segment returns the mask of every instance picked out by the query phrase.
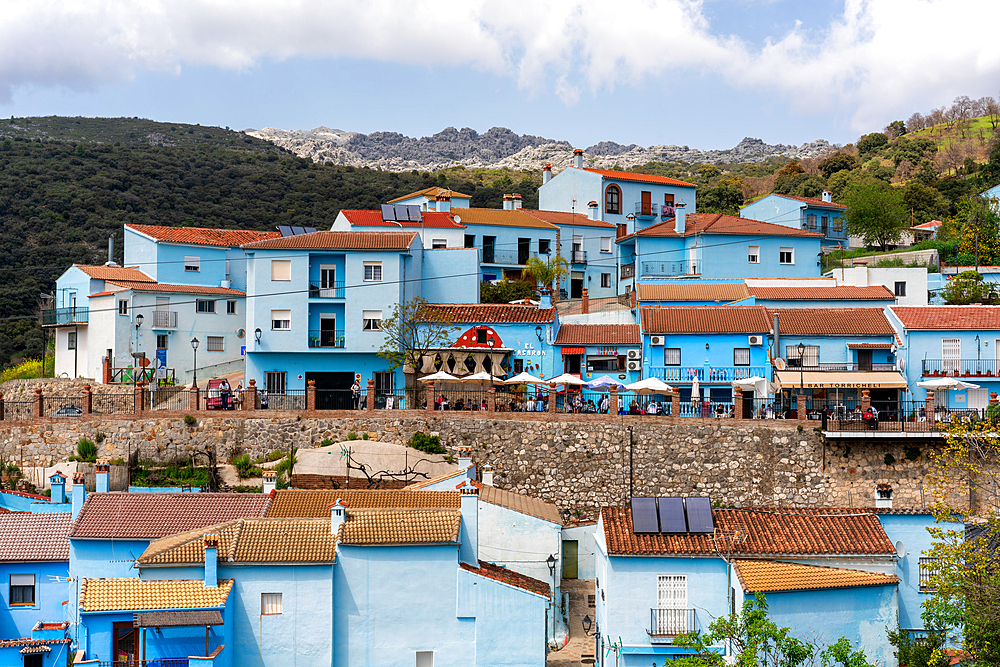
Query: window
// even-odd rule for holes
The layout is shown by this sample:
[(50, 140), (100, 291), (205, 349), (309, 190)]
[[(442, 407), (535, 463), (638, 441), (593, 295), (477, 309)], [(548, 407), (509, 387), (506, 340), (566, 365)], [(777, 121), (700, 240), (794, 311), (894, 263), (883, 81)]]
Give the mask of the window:
[(477, 329), (476, 333), (477, 337), (477, 344), (487, 344), (487, 330), (482, 328), (481, 329)]
[(291, 281), (291, 260), (271, 260), (271, 281)]
[[(961, 340), (953, 338), (946, 338), (941, 340), (942, 360), (942, 369), (946, 372), (958, 372), (961, 358)], [(947, 392), (939, 392), (943, 395)]]
[(201, 313), (209, 313), (214, 314), (216, 311), (216, 300), (207, 300), (197, 299), (196, 302), (196, 312)]
[(67, 336), (67, 350), (73, 350), (77, 349), (77, 336), (76, 332), (69, 332)]
[(200, 256), (184, 256), (184, 270), (187, 272), (200, 272)]
[(266, 392), (269, 394), (284, 394), (286, 384), (285, 379), (286, 375), (285, 372), (279, 371), (265, 371), (265, 382)]
[(611, 288), (611, 273), (601, 273), (601, 288)]
[(513, 361), (513, 371), (514, 375), (519, 374), (524, 371), (524, 359), (515, 358)]
[(35, 602), (35, 575), (31, 574), (11, 574), (10, 578), (9, 605), (33, 605)]
[(372, 281), (377, 282), (382, 280), (382, 262), (364, 262), (364, 281)]
[(787, 264), (789, 265), (794, 264), (794, 248), (788, 247), (780, 247), (779, 250), (779, 264)]
[(664, 366), (681, 366), (681, 348), (664, 348)]
[(278, 615), (282, 614), (282, 593), (261, 593), (261, 615)]
[(734, 366), (750, 366), (750, 348), (734, 348)]
[(382, 315), (382, 310), (362, 310), (363, 320), (363, 331), (381, 331)]
[(748, 263), (759, 263), (759, 246), (748, 246)]
[(168, 340), (169, 336), (166, 334), (157, 334), (156, 339), (156, 349), (168, 349)]
[(220, 352), (224, 351), (224, 337), (220, 336), (207, 336), (207, 351), (213, 351)]
[(788, 365), (794, 367), (818, 367), (820, 358), (820, 350), (819, 346), (805, 345), (802, 357), (800, 360), (797, 345), (788, 345), (786, 348), (786, 357), (788, 361)]
[(434, 651), (415, 651), (415, 667), (434, 667)]
[(128, 300), (123, 299), (118, 301), (118, 315), (128, 316), (129, 312), (129, 304)]
[(939, 569), (937, 563), (937, 559), (922, 557), (919, 560), (919, 592), (934, 592), (935, 590), (930, 583), (931, 578), (937, 574)]
[(227, 303), (227, 314), (237, 314), (237, 301), (233, 300), (229, 300)]
[(464, 248), (475, 248), (475, 235), (469, 234), (464, 235)]
[(539, 250), (539, 254), (548, 255), (551, 253), (551, 241), (548, 239), (539, 239), (538, 244)]
[(806, 217), (806, 228), (811, 229), (816, 229), (816, 214), (808, 214)]
[(902, 296), (906, 296), (906, 281), (896, 281), (894, 284), (894, 294), (898, 297)]
[(290, 330), (290, 310), (271, 310), (271, 325), (272, 330)]
[(621, 190), (617, 185), (611, 184), (606, 188), (605, 197), (605, 212), (611, 214), (621, 214)]
[(447, 239), (432, 239), (432, 249), (442, 249), (447, 248)]
[(612, 237), (601, 237), (600, 242), (601, 244), (600, 249), (602, 253), (612, 253)]

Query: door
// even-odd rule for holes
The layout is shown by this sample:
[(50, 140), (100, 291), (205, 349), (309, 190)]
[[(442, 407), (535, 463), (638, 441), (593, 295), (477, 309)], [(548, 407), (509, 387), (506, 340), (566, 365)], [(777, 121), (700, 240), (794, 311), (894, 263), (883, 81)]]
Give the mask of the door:
[(570, 298), (577, 299), (582, 298), (582, 293), (584, 286), (584, 272), (571, 272), (570, 289)]
[(495, 259), (495, 248), (496, 236), (483, 236), (483, 263), (494, 263)]
[(337, 334), (336, 323), (336, 316), (332, 314), (320, 314), (320, 347), (338, 347), (339, 338)]
[(562, 577), (565, 579), (578, 579), (578, 540), (564, 540), (562, 543)]
[[(394, 395), (394, 373), (390, 372), (375, 372), (373, 375), (375, 394), (375, 409), (384, 409), (387, 405), (387, 397)], [(398, 398), (394, 398), (394, 406), (397, 410), (403, 408), (398, 403)]]
[(641, 191), (641, 211), (642, 215), (648, 216), (652, 214), (651, 199), (651, 192), (647, 191)]
[(114, 662), (120, 662), (133, 663), (136, 658), (136, 640), (135, 642), (136, 631), (132, 621), (127, 622), (116, 622), (113, 624), (112, 651)]
[(585, 263), (585, 256), (583, 250), (583, 236), (579, 235), (574, 235), (572, 238), (572, 255), (571, 259), (572, 263)]
[(872, 371), (872, 360), (873, 354), (872, 350), (857, 350), (858, 366), (858, 370), (863, 371)]
[(564, 372), (570, 374), (581, 375), (582, 355), (567, 355), (564, 359)]
[(981, 388), (977, 389), (968, 389), (968, 407), (971, 409), (977, 409), (982, 413), (988, 405), (989, 397), (989, 390), (985, 388)]
[(320, 298), (333, 298), (337, 296), (336, 291), (336, 265), (320, 265), (320, 289), (319, 294)]
[(518, 238), (518, 254), (517, 263), (521, 265), (526, 264), (530, 255), (530, 238)]
[[(316, 391), (315, 400), (317, 409), (353, 409), (353, 401), (351, 389), (355, 376), (353, 372), (306, 372), (305, 376), (306, 384), (311, 380), (315, 382)], [(366, 394), (366, 383), (362, 382), (361, 396), (363, 401)]]
[(953, 375), (957, 375), (959, 370), (961, 358), (961, 343), (960, 339), (946, 338), (942, 340), (942, 369), (948, 374)]
[(36, 653), (34, 654), (28, 654), (24, 655), (23, 660), (23, 667), (43, 667), (43, 654)]
[(659, 575), (657, 583), (657, 610), (655, 620), (656, 634), (673, 636), (687, 632), (687, 584), (686, 575)]

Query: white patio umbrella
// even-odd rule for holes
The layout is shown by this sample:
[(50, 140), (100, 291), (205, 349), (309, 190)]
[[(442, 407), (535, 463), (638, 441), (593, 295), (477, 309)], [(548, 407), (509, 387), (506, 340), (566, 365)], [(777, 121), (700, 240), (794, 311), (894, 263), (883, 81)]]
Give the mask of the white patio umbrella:
[(638, 394), (665, 394), (673, 391), (673, 388), (660, 380), (656, 378), (647, 378), (625, 386), (625, 390), (634, 392)]
[(694, 376), (691, 388), (691, 399), (692, 404), (696, 403), (701, 401), (701, 391), (699, 381), (697, 375)]
[(745, 392), (753, 390), (755, 398), (766, 398), (770, 384), (767, 379), (759, 376), (755, 376), (745, 379), (733, 381), (732, 388), (739, 388)]
[(419, 378), (419, 381), (424, 382), (433, 382), (444, 381), (459, 382), (459, 378), (456, 377), (443, 371), (439, 371), (433, 374)]
[(508, 385), (525, 384), (548, 384), (547, 381), (532, 375), (526, 372), (522, 372), (515, 376), (504, 381), (502, 383)]
[(976, 389), (981, 387), (975, 384), (962, 381), (952, 377), (941, 377), (915, 383), (917, 386), (923, 388), (930, 390), (948, 389), (953, 390)]
[(499, 379), (489, 373), (489, 372), (483, 371), (478, 373), (466, 376), (459, 379), (459, 381), (465, 384), (492, 385), (499, 382)]
[(566, 373), (562, 374), (549, 380), (547, 384), (554, 386), (556, 385), (563, 384), (569, 386), (582, 386), (588, 383), (577, 376)]
[(616, 386), (619, 392), (625, 389), (625, 384), (609, 376), (605, 375), (597, 378), (591, 381), (587, 385), (589, 389), (605, 392), (609, 391), (612, 386)]

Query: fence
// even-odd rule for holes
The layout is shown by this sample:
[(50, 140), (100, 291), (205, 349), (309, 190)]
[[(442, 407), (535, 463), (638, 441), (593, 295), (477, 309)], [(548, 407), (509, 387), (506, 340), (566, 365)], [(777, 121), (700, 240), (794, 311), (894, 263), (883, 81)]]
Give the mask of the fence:
[(7, 421), (27, 421), (34, 418), (35, 401), (4, 401), (4, 407), (3, 418)]
[(190, 390), (182, 387), (168, 387), (160, 388), (154, 387), (145, 389), (144, 407), (148, 410), (165, 410), (178, 411), (187, 410), (190, 406)]
[(285, 410), (306, 410), (306, 390), (302, 390), (287, 390), (282, 393), (262, 393), (260, 401), (260, 409)]
[(80, 416), (83, 412), (83, 401), (82, 397), (67, 397), (43, 396), (43, 401), (42, 414), (46, 416)]
[(92, 412), (102, 414), (132, 414), (135, 412), (134, 397), (134, 393), (93, 393), (91, 399), (91, 404)]

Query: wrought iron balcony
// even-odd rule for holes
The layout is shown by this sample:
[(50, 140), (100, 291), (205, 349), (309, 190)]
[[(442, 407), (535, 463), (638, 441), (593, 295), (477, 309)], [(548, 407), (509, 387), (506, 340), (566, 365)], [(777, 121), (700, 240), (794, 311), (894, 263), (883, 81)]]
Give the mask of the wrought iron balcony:
[(667, 609), (651, 608), (649, 634), (651, 641), (664, 640), (695, 630), (695, 609)]
[(861, 364), (854, 362), (816, 362), (807, 358), (805, 364), (800, 366), (798, 359), (790, 358), (787, 360), (788, 370), (799, 370), (812, 372), (821, 371), (829, 371), (833, 372), (844, 371), (893, 371), (897, 370), (895, 363), (877, 362), (873, 362), (869, 364)]
[(677, 275), (698, 275), (698, 262), (682, 261), (676, 261), (642, 262), (642, 263), (642, 271), (641, 275), (645, 276), (652, 275), (670, 276)]
[(310, 298), (321, 298), (325, 299), (332, 298), (336, 298), (340, 299), (345, 298), (345, 285), (344, 281), (337, 281), (331, 286), (322, 287), (314, 285), (310, 285)]
[(309, 348), (345, 348), (345, 338), (343, 330), (309, 330)]
[(89, 317), (89, 307), (65, 307), (63, 308), (47, 309), (42, 311), (42, 322), (43, 326), (67, 326), (88, 323)]
[(766, 377), (766, 369), (762, 366), (707, 367), (703, 366), (692, 367), (677, 366), (652, 366), (650, 370), (650, 375), (668, 384), (673, 383), (693, 382), (696, 377), (699, 382), (728, 382), (755, 377)]
[[(530, 257), (538, 257), (538, 253), (534, 252), (527, 252), (515, 250), (494, 250), (491, 254), (484, 250), (483, 253), (483, 263), (513, 266), (521, 266), (525, 265)], [(541, 257), (542, 261), (546, 261), (550, 258), (547, 254)]]
[(634, 213), (636, 217), (643, 218), (656, 218), (659, 214), (659, 205), (655, 203), (645, 202), (636, 202), (634, 208)]
[(154, 310), (152, 327), (159, 329), (171, 329), (177, 327), (177, 311), (158, 310)]
[(993, 359), (923, 359), (922, 364), (922, 375), (929, 376), (974, 377), (994, 377), (998, 375), (997, 362)]
[(576, 264), (586, 264), (588, 260), (587, 259), (587, 251), (575, 250), (571, 250), (571, 263)]

